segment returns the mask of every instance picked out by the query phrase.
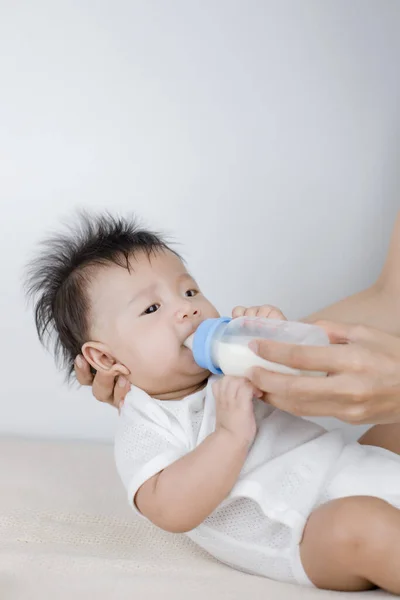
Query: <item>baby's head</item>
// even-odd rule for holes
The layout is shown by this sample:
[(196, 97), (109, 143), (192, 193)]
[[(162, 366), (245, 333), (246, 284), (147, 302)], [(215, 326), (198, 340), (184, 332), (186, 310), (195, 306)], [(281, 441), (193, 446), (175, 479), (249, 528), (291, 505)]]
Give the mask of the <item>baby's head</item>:
[(168, 246), (161, 236), (138, 226), (134, 219), (115, 218), (108, 214), (93, 217), (81, 212), (77, 226), (43, 242), (43, 252), (29, 264), (27, 291), (34, 298), (36, 326), (41, 343), (53, 340), (56, 359), (72, 376), (75, 357), (81, 352), (95, 371), (112, 371), (116, 376), (123, 374), (132, 383), (155, 397), (166, 399), (182, 396), (200, 386), (208, 376), (208, 372), (196, 365), (190, 350), (183, 346), (183, 342), (205, 319), (219, 316), (217, 310), (203, 295), (178, 254)]

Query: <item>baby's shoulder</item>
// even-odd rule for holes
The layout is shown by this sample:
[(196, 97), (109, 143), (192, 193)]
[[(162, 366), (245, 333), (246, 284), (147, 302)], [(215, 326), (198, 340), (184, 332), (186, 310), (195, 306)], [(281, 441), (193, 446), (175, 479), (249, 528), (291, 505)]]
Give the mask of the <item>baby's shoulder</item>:
[(137, 426), (140, 424), (150, 424), (154, 422), (156, 423), (165, 424), (166, 420), (162, 407), (159, 403), (143, 390), (133, 386), (126, 396), (119, 415), (119, 423), (128, 423), (133, 422)]

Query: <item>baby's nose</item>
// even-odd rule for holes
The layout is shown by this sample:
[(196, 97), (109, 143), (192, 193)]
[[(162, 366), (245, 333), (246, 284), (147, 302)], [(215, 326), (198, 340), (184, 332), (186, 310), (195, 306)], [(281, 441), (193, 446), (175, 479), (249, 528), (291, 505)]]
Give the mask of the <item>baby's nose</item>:
[(182, 306), (177, 310), (176, 314), (177, 320), (182, 321), (188, 318), (199, 317), (200, 315), (200, 311), (198, 308), (194, 307), (188, 303), (187, 304)]

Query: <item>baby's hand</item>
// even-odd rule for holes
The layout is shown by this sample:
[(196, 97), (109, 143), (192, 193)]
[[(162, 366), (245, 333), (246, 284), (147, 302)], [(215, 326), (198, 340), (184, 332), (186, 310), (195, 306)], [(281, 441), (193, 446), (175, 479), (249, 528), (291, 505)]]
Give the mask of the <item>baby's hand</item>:
[(228, 431), (238, 440), (249, 445), (253, 442), (256, 432), (256, 424), (252, 399), (254, 396), (261, 397), (261, 393), (247, 379), (243, 378), (228, 376), (224, 376), (212, 385), (216, 404), (216, 430), (223, 429)]
[(264, 305), (260, 306), (255, 306), (247, 308), (242, 306), (237, 306), (233, 309), (232, 313), (232, 317), (235, 318), (244, 316), (251, 317), (261, 317), (273, 319), (287, 320), (284, 314), (277, 308), (273, 306), (269, 305)]

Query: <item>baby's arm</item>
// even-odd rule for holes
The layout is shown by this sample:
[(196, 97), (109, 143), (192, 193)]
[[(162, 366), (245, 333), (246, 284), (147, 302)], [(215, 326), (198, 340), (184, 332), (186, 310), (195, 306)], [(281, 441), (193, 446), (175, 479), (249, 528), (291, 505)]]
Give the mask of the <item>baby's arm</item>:
[(135, 499), (137, 507), (141, 513), (162, 529), (176, 533), (188, 531), (194, 528), (204, 521), (227, 496), (237, 480), (247, 454), (248, 444), (232, 435), (227, 431), (220, 429), (212, 434), (200, 445), (194, 450), (145, 482), (138, 491)]
[(192, 530), (205, 520), (229, 494), (237, 480), (256, 432), (256, 427), (252, 399), (254, 395), (254, 387), (246, 380), (241, 378), (225, 377), (216, 382), (213, 387), (216, 404), (216, 430), (201, 443), (197, 448), (145, 482), (136, 493), (135, 502), (139, 511), (156, 525), (165, 530), (178, 533)]

